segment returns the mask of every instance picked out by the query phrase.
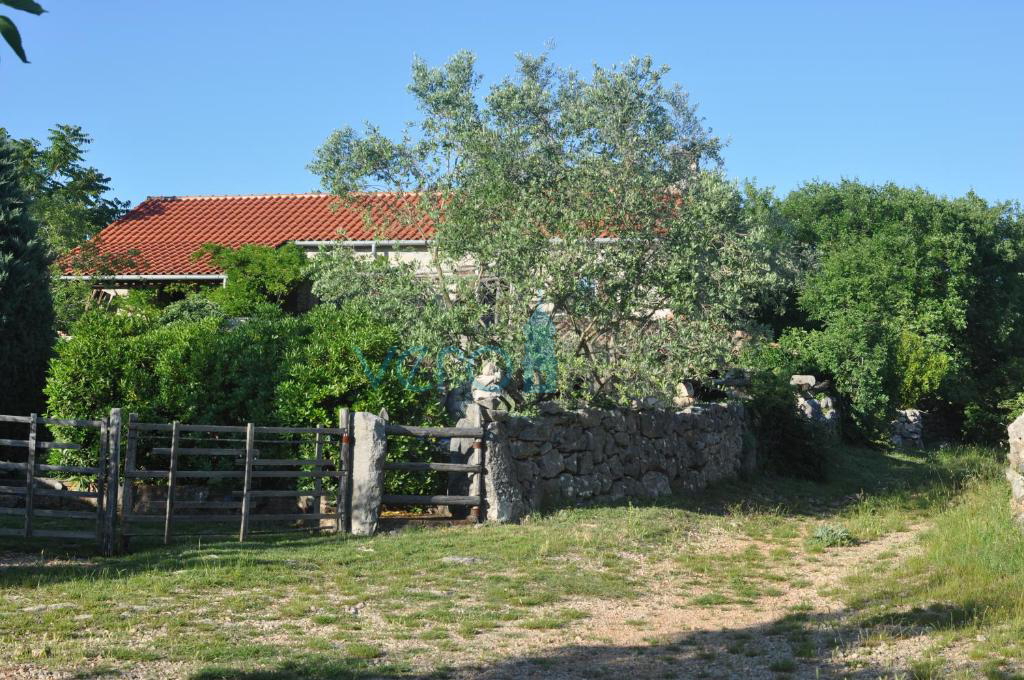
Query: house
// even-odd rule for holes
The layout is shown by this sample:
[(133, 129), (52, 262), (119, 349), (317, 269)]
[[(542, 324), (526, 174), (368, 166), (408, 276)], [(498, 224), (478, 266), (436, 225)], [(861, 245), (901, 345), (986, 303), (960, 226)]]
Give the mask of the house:
[(351, 202), (342, 203), (331, 194), (292, 194), (220, 196), (150, 196), (124, 216), (99, 232), (92, 242), (97, 256), (122, 260), (110, 273), (76, 269), (73, 257), (63, 260), (64, 279), (95, 281), (98, 294), (109, 297), (126, 294), (130, 288), (162, 286), (171, 283), (222, 285), (226, 276), (205, 256), (196, 260), (192, 255), (207, 242), (233, 247), (254, 244), (276, 247), (292, 242), (313, 257), (323, 246), (335, 245), (426, 265), (430, 260), (426, 245), (434, 233), (434, 223), (415, 209), (416, 195), (384, 192), (357, 194)]

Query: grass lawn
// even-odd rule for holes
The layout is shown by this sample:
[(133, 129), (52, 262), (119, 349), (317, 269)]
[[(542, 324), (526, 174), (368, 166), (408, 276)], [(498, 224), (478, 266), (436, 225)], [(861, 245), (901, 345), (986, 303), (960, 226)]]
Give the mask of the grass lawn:
[[(141, 676), (213, 678), (440, 677), (541, 677), (570, 662), (588, 669), (584, 677), (688, 677), (696, 675), (787, 677), (866, 672), (902, 677), (946, 677), (950, 672), (1008, 678), (1024, 653), (1024, 542), (1010, 525), (999, 452), (957, 448), (918, 456), (845, 448), (835, 451), (828, 485), (774, 478), (724, 485), (697, 496), (642, 506), (593, 507), (560, 511), (519, 525), (410, 530), (369, 538), (295, 536), (250, 542), (181, 542), (169, 548), (144, 546), (118, 558), (52, 552), (42, 543), (0, 542), (0, 675), (68, 670), (88, 676), (134, 669)], [(830, 598), (848, 607), (825, 614), (821, 603)], [(888, 647), (899, 648), (887, 661), (876, 657)]]

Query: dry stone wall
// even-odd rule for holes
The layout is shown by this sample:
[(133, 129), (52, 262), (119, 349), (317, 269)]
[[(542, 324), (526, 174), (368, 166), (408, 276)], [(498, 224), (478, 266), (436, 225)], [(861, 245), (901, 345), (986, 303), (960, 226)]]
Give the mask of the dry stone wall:
[(755, 469), (755, 455), (750, 437), (746, 436), (746, 416), (741, 403), (695, 405), (684, 409), (605, 410), (595, 409), (565, 410), (547, 403), (537, 417), (514, 416), (501, 412), (489, 412), (487, 428), (487, 516), (491, 521), (516, 521), (530, 512), (595, 500), (647, 499), (699, 490), (713, 482), (733, 478)]

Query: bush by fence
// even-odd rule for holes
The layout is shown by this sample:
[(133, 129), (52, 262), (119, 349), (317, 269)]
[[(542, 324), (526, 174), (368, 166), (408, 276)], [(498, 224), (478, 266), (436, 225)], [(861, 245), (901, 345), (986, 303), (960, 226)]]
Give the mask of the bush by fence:
[[(164, 323), (157, 313), (113, 314), (98, 310), (86, 314), (74, 327), (71, 339), (61, 342), (51, 363), (47, 388), (49, 414), (55, 417), (102, 415), (116, 405), (147, 420), (241, 425), (247, 422), (313, 426), (333, 423), (339, 407), (377, 412), (384, 408), (399, 421), (443, 425), (443, 409), (436, 394), (401, 389), (392, 370), (378, 383), (371, 383), (354, 349), (358, 347), (369, 364), (380, 367), (391, 347), (400, 344), (400, 331), (360, 313), (358, 309), (323, 306), (300, 318), (277, 313), (242, 320), (213, 315), (197, 318), (189, 315)], [(389, 477), (390, 492), (427, 493), (437, 491), (438, 477), (396, 475)], [(424, 457), (423, 442), (402, 442), (390, 453), (405, 460)], [(88, 464), (77, 450), (53, 452), (62, 464)], [(70, 442), (90, 435), (80, 432), (66, 432)]]

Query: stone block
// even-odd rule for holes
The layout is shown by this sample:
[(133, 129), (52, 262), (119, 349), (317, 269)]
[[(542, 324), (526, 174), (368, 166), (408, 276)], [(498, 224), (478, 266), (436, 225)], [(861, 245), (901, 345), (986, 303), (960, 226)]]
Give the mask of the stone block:
[(539, 463), (540, 476), (546, 479), (555, 477), (563, 471), (564, 467), (564, 462), (562, 453), (554, 447), (550, 447), (543, 451), (538, 461)]
[(816, 377), (812, 375), (792, 375), (791, 377), (790, 384), (800, 390), (812, 390), (817, 383)]
[(669, 495), (672, 493), (669, 480), (663, 473), (657, 472), (648, 472), (642, 478), (641, 482), (645, 495), (652, 498)]
[(384, 420), (370, 413), (357, 412), (353, 416), (352, 489), (351, 525), (353, 535), (370, 536), (376, 531), (379, 518), (384, 479), (383, 465), (387, 452)]
[(522, 491), (522, 485), (516, 467), (516, 462), (510, 454), (510, 448), (507, 442), (494, 438), (492, 425), (488, 426), (484, 461), (486, 472), (484, 479), (486, 502), (486, 520), (503, 523), (519, 521), (526, 512), (526, 505)]
[(530, 422), (519, 434), (519, 439), (525, 441), (548, 442), (552, 440), (553, 431), (551, 426), (547, 421), (540, 420), (535, 422)]

